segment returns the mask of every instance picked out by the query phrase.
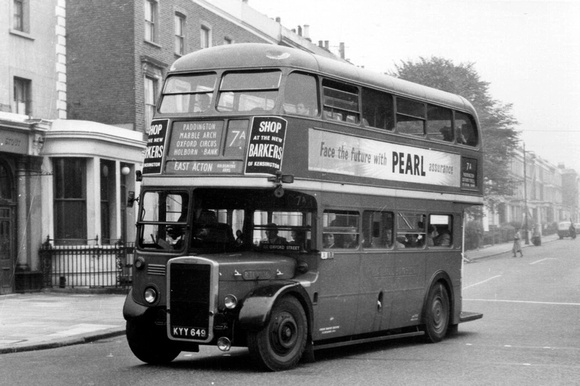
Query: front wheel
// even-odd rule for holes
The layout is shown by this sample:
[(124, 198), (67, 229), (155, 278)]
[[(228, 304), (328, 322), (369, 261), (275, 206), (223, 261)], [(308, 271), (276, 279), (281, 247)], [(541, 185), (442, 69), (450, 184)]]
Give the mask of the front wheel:
[(263, 367), (271, 371), (280, 371), (290, 369), (297, 365), (305, 349), (307, 338), (307, 322), (306, 315), (303, 308), (297, 299), (291, 296), (286, 296), (277, 301), (273, 308), (269, 322), (260, 331), (248, 333), (248, 347), (253, 358)]
[(441, 283), (437, 283), (430, 288), (425, 313), (424, 324), (425, 338), (428, 343), (435, 343), (441, 341), (445, 336), (447, 332), (450, 320), (450, 302), (448, 293), (445, 287)]
[(180, 350), (170, 345), (169, 341), (161, 329), (154, 326), (153, 323), (149, 324), (133, 320), (129, 320), (126, 324), (126, 335), (129, 346), (134, 355), (143, 362), (150, 364), (166, 364), (174, 360), (179, 355)]

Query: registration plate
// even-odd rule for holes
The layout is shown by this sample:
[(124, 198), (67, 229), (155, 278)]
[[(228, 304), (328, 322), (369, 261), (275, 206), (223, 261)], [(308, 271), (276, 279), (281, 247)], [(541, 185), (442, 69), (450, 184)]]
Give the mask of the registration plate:
[(207, 328), (188, 327), (184, 327), (172, 326), (171, 331), (172, 336), (176, 338), (195, 339), (201, 339), (203, 340), (207, 338)]

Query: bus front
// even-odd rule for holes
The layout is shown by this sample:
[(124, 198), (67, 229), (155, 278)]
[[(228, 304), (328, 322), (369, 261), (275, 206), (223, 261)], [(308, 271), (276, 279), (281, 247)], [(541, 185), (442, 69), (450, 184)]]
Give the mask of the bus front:
[[(252, 353), (270, 369), (284, 369), (296, 364), (306, 347), (311, 305), (303, 283), (313, 280), (310, 272), (316, 261), (311, 250), (316, 209), (315, 195), (292, 190), (293, 175), (283, 174), (282, 165), (288, 128), (287, 120), (275, 114), (281, 107), (280, 87), (286, 74), (283, 68), (272, 68), (248, 71), (236, 69), (194, 72), (170, 72), (165, 82), (158, 113), (150, 126), (139, 201), (137, 246), (132, 288), (124, 307), (129, 345), (136, 356), (147, 363), (163, 363), (171, 361), (182, 351), (197, 351), (199, 345), (216, 345), (224, 351), (231, 346), (249, 346)], [(272, 312), (279, 312), (285, 319), (276, 326), (275, 340), (265, 338), (263, 329), (266, 318)], [(272, 311), (273, 302), (282, 299), (283, 309)], [(268, 341), (269, 349), (262, 349), (264, 339)]]

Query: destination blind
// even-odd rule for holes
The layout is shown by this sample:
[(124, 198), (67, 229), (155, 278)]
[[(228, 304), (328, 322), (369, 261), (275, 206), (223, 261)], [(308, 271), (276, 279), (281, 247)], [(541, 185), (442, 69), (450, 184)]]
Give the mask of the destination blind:
[(196, 121), (174, 122), (167, 152), (166, 159), (165, 174), (197, 175), (210, 174), (241, 174), (243, 170), (243, 159), (245, 152), (248, 127), (247, 120), (235, 120), (229, 121), (227, 131), (223, 120), (214, 120), (210, 121)]

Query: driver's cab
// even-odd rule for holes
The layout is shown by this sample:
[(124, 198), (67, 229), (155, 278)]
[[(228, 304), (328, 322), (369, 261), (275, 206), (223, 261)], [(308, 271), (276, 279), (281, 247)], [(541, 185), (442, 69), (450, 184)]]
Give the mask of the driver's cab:
[(152, 250), (176, 253), (219, 253), (251, 250), (256, 251), (276, 251), (306, 253), (312, 248), (314, 231), (313, 222), (315, 218), (316, 202), (312, 196), (287, 190), (282, 197), (277, 197), (269, 192), (255, 189), (233, 189), (199, 188), (191, 191), (150, 189), (142, 191), (141, 208), (138, 224), (138, 248), (145, 250)]

